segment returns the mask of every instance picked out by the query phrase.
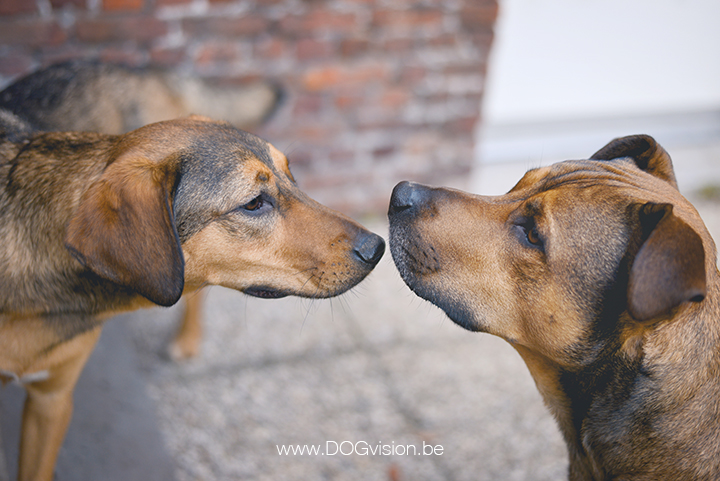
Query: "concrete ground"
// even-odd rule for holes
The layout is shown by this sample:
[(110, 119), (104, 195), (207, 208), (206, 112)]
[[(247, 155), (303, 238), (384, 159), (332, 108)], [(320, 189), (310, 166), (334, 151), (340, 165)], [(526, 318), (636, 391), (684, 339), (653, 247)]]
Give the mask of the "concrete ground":
[[(77, 388), (75, 414), (58, 463), (56, 479), (80, 481), (134, 479), (192, 481), (231, 480), (488, 480), (554, 481), (565, 477), (567, 464), (564, 444), (521, 359), (507, 343), (488, 335), (466, 332), (452, 323), (436, 308), (414, 296), (402, 283), (387, 253), (375, 271), (354, 291), (331, 301), (257, 300), (222, 288), (205, 289), (205, 337), (200, 358), (175, 365), (163, 355), (179, 319), (179, 308), (148, 310), (110, 320)], [(14, 479), (22, 391), (13, 385), (0, 390), (0, 420), (6, 463), (0, 458), (0, 480)], [(720, 235), (720, 204), (699, 200), (697, 206), (716, 238)], [(278, 446), (320, 446), (317, 454), (280, 455)], [(422, 450), (423, 444), (433, 446), (433, 455), (409, 455), (403, 452), (409, 444)], [(370, 219), (366, 224), (387, 239), (385, 219)], [(362, 455), (364, 448), (379, 449), (394, 450), (396, 455)]]

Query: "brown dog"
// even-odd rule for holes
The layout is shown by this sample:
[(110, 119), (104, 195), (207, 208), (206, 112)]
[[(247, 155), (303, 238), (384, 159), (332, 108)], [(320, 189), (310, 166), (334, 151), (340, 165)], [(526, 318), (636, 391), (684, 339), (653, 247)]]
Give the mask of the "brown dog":
[(570, 480), (720, 480), (720, 312), (715, 245), (694, 207), (678, 192), (670, 157), (650, 136), (634, 136), (615, 140), (587, 160), (563, 162), (528, 172), (508, 194), (490, 198), (409, 183), (396, 185), (389, 207), (391, 253), (404, 280), (415, 293), (442, 308), (452, 320), (467, 329), (498, 335), (512, 344), (525, 361), (545, 401), (558, 422), (570, 455)]
[(312, 201), (296, 186), (284, 155), (267, 142), (227, 124), (196, 118), (152, 124), (121, 136), (86, 133), (27, 133), (19, 123), (5, 125), (0, 144), (0, 379), (25, 382), (28, 395), (24, 408), (19, 469), (21, 480), (51, 480), (55, 461), (71, 415), (73, 388), (100, 332), (103, 321), (115, 313), (155, 304), (170, 306), (184, 293), (209, 284), (227, 286), (257, 297), (272, 298), (293, 295), (316, 298), (335, 296), (359, 283), (377, 263), (384, 251), (384, 241), (344, 216)]
[[(81, 60), (73, 60), (49, 66), (17, 80), (0, 92), (0, 115), (13, 114), (14, 119), (5, 119), (11, 123), (18, 120), (26, 123), (29, 130), (56, 131), (88, 131), (109, 134), (122, 134), (150, 123), (182, 117), (193, 113), (228, 121), (243, 130), (259, 125), (276, 110), (282, 96), (279, 88), (266, 82), (230, 87), (213, 86), (200, 79), (185, 77), (158, 69), (134, 69), (126, 66)], [(168, 355), (175, 360), (190, 358), (198, 354), (202, 338), (202, 296), (194, 294), (185, 297), (186, 305), (176, 336), (168, 347)]]

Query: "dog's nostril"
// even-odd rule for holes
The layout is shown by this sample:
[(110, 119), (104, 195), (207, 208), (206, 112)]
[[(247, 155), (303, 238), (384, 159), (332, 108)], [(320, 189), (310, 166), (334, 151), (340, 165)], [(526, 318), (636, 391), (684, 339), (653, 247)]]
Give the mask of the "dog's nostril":
[(396, 214), (421, 205), (428, 200), (431, 189), (423, 185), (411, 182), (403, 181), (396, 185), (392, 192), (388, 214)]
[(389, 213), (395, 213), (403, 211), (412, 207), (413, 203), (413, 184), (407, 181), (403, 181), (396, 185), (392, 192), (389, 209)]
[(370, 233), (362, 238), (360, 238), (354, 249), (354, 252), (361, 261), (373, 265), (377, 264), (384, 253), (385, 249), (385, 242), (380, 236)]

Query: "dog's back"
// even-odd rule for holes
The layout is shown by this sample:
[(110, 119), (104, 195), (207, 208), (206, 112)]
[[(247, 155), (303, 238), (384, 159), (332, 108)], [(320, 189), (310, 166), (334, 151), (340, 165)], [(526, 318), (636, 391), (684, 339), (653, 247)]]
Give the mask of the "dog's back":
[(76, 60), (53, 65), (18, 80), (0, 93), (0, 108), (12, 113), (38, 130), (86, 131), (116, 134), (124, 133), (150, 123), (196, 114), (200, 114), (227, 121), (240, 128), (248, 128), (260, 123), (273, 113), (281, 99), (281, 90), (269, 82), (258, 82), (247, 85), (218, 87), (200, 79), (180, 76), (171, 72), (158, 69), (142, 69), (91, 61)]

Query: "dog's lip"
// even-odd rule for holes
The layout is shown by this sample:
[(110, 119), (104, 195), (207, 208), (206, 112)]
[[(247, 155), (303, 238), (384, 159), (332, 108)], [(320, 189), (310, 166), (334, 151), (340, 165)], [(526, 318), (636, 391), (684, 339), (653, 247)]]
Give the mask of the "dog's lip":
[(244, 289), (243, 292), (246, 294), (254, 297), (268, 299), (276, 299), (285, 297), (289, 295), (288, 293), (264, 286), (255, 286)]

